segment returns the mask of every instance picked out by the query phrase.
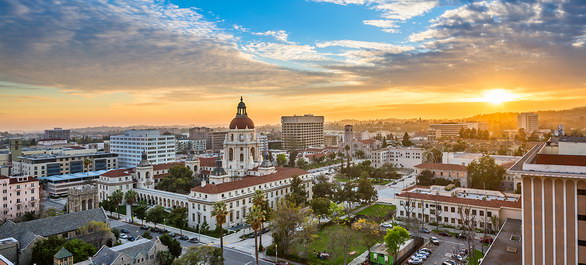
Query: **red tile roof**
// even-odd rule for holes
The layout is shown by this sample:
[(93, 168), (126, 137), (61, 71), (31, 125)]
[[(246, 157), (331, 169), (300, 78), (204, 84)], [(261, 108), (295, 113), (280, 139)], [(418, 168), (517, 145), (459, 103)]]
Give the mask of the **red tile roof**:
[(184, 162), (171, 162), (169, 163), (153, 165), (153, 170), (167, 170), (174, 166), (180, 165), (184, 165)]
[(364, 144), (370, 145), (375, 143), (377, 141), (374, 139), (367, 139), (363, 140), (360, 140), (358, 141)]
[(158, 179), (163, 178), (171, 175), (169, 174), (171, 173), (161, 173), (163, 174), (159, 174), (152, 176), (156, 179)]
[(314, 154), (311, 154), (304, 156), (308, 158), (312, 158), (316, 157), (315, 158), (323, 157), (326, 155), (322, 153), (318, 153)]
[(108, 177), (117, 177), (128, 176), (132, 174), (133, 172), (132, 170), (126, 169), (114, 169), (116, 170), (111, 170), (102, 174), (101, 175), (101, 176)]
[(208, 158), (204, 157), (200, 157), (199, 159), (201, 168), (202, 167), (216, 167), (216, 158), (214, 157)]
[(192, 191), (197, 192), (212, 194), (216, 194), (225, 192), (244, 188), (266, 183), (276, 181), (282, 180), (290, 178), (294, 176), (299, 176), (307, 174), (308, 172), (302, 169), (294, 168), (277, 168), (277, 172), (270, 174), (262, 176), (248, 176), (242, 179), (224, 183), (218, 184), (208, 184), (204, 187), (199, 186), (192, 188)]
[[(36, 182), (40, 181), (38, 179), (31, 176), (23, 177), (9, 177), (0, 175), (0, 179), (9, 179), (9, 184), (14, 184), (32, 182)], [(20, 179), (21, 179), (21, 181), (17, 181)]]
[(574, 166), (586, 166), (586, 156), (576, 155), (570, 155), (548, 154), (537, 154), (534, 161), (535, 164), (559, 165)]
[(436, 195), (428, 194), (424, 194), (413, 192), (402, 192), (396, 196), (405, 198), (410, 197), (411, 199), (415, 199), (435, 201), (436, 200), (442, 202), (457, 204), (477, 206), (483, 207), (496, 208), (507, 207), (512, 208), (516, 208), (521, 209), (521, 199), (514, 201), (492, 200), (482, 200), (466, 198), (462, 198), (449, 196)]
[(467, 171), (467, 167), (462, 165), (451, 164), (431, 163), (424, 163), (414, 166), (417, 168), (424, 169), (437, 170), (441, 170), (460, 171)]

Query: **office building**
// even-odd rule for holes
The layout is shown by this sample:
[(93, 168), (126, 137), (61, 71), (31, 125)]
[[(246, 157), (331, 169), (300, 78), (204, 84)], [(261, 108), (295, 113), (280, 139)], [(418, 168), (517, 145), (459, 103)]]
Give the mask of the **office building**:
[(266, 135), (258, 134), (257, 139), (259, 143), (259, 149), (261, 153), (264, 153), (265, 151), (269, 151), (268, 136)]
[(477, 131), (483, 131), (488, 130), (488, 122), (466, 122), (464, 123), (448, 123), (434, 124), (430, 124), (427, 133), (428, 140), (434, 140), (445, 137), (459, 137), (459, 134), (462, 129), (474, 129)]
[(517, 128), (520, 129), (524, 129), (526, 133), (531, 133), (531, 132), (539, 130), (539, 125), (538, 114), (530, 113), (521, 113), (517, 115)]
[(324, 135), (324, 145), (327, 146), (337, 146), (341, 143), (343, 138), (343, 134), (337, 133), (339, 134), (333, 133), (328, 133)]
[(194, 140), (205, 140), (206, 144), (205, 150), (211, 150), (213, 141), (212, 138), (212, 130), (211, 128), (203, 127), (195, 127), (189, 129), (189, 139)]
[(55, 129), (45, 130), (44, 133), (44, 139), (62, 139), (67, 140), (71, 138), (71, 134), (70, 130), (64, 130), (61, 128), (53, 128)]
[(229, 133), (226, 131), (213, 131), (212, 134), (212, 151), (214, 152), (218, 152), (223, 149), (224, 149), (224, 142), (226, 139), (226, 135)]
[(112, 153), (118, 153), (119, 167), (135, 167), (141, 160), (141, 155), (144, 150), (147, 150), (148, 161), (153, 164), (160, 164), (175, 161), (175, 144), (176, 140), (174, 135), (161, 135), (158, 130), (127, 130), (124, 135), (110, 136), (110, 148)]
[(283, 148), (288, 150), (293, 149), (301, 149), (309, 147), (317, 147), (324, 146), (324, 116), (315, 116), (307, 114), (302, 116), (285, 116), (281, 117), (282, 132), (283, 144)]
[(378, 150), (372, 151), (370, 158), (372, 162), (373, 167), (378, 168), (382, 166), (383, 164), (388, 163), (392, 165), (397, 168), (403, 168), (414, 169), (415, 166), (424, 163), (423, 149), (414, 147), (389, 147)]
[(200, 153), (202, 153), (206, 151), (206, 140), (202, 139), (194, 140), (188, 139), (185, 139), (181, 140), (176, 140), (176, 152), (179, 153), (188, 153), (192, 150), (199, 154)]
[(523, 248), (523, 265), (536, 264), (586, 264), (586, 138), (562, 136), (558, 138), (553, 138), (549, 141), (534, 147), (509, 169), (509, 173), (520, 175), (522, 181), (523, 211), (522, 224), (523, 230), (522, 238)]
[(1, 223), (7, 220), (13, 220), (22, 217), (27, 212), (31, 212), (38, 213), (40, 204), (40, 189), (39, 180), (28, 176), (24, 177), (12, 177), (0, 176), (0, 223)]
[(467, 167), (462, 165), (449, 164), (435, 163), (425, 163), (414, 166), (416, 175), (420, 175), (422, 171), (428, 170), (431, 171), (436, 178), (442, 178), (450, 180), (459, 182), (461, 187), (468, 187), (468, 180)]
[(67, 154), (67, 152), (59, 152), (61, 153), (49, 154), (25, 155), (20, 157), (20, 162), (13, 162), (13, 175), (19, 175), (32, 176), (37, 178), (50, 176), (92, 171), (111, 169), (118, 168), (118, 155), (113, 153), (107, 153), (99, 152), (84, 154)]

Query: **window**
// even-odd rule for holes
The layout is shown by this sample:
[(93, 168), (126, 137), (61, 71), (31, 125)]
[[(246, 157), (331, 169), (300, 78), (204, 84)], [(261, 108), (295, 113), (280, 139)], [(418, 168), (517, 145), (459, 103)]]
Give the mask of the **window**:
[(578, 220), (581, 221), (586, 221), (586, 215), (578, 215)]
[(578, 195), (586, 196), (586, 190), (584, 189), (578, 189), (577, 192)]

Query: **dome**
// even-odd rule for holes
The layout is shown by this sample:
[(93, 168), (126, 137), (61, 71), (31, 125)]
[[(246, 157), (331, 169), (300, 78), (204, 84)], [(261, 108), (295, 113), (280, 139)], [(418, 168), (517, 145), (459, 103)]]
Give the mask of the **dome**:
[(230, 129), (254, 129), (254, 123), (250, 118), (246, 117), (235, 117), (231, 122), (229, 126)]

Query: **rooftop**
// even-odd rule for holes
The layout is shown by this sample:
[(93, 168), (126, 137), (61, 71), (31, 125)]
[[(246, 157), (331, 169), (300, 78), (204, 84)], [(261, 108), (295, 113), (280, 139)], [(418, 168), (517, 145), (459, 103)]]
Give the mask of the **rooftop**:
[(433, 163), (424, 163), (414, 166), (417, 168), (424, 169), (437, 170), (441, 170), (460, 171), (467, 171), (467, 167), (462, 165), (449, 164)]
[(521, 220), (515, 219), (507, 219), (498, 234), (493, 243), (488, 250), (480, 265), (503, 264), (522, 264), (522, 233), (521, 235), (522, 228), (522, 224)]
[(427, 200), (431, 200), (449, 203), (470, 205), (494, 208), (508, 207), (511, 208), (521, 208), (521, 201), (519, 195), (513, 194), (509, 194), (498, 191), (483, 190), (466, 188), (457, 188), (447, 191), (445, 190), (445, 186), (413, 186), (402, 191), (397, 197)]
[(242, 178), (244, 179), (218, 184), (208, 184), (203, 187), (199, 186), (193, 188), (192, 191), (197, 192), (212, 194), (216, 194), (239, 189), (253, 186), (266, 183), (290, 178), (294, 176), (299, 176), (304, 175), (309, 173), (303, 169), (293, 168), (277, 168), (277, 172), (270, 174), (262, 176), (249, 176)]
[(97, 177), (111, 170), (107, 169), (106, 170), (92, 171), (86, 172), (82, 172), (70, 174), (57, 175), (45, 177), (39, 177), (38, 179), (42, 180), (46, 180), (51, 182), (64, 181), (80, 179)]

